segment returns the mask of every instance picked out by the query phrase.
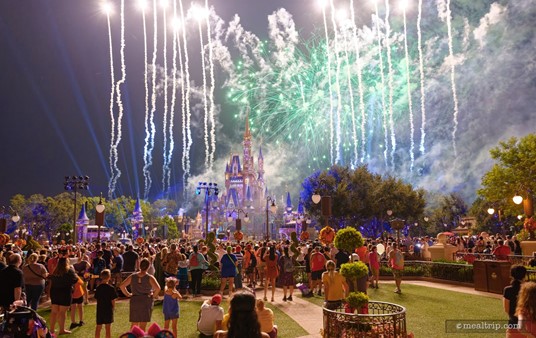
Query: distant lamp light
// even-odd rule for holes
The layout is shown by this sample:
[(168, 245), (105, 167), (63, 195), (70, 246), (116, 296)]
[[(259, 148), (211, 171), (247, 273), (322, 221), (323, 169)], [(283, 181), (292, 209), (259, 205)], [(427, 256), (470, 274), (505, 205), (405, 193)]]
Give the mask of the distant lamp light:
[(519, 215), (517, 216), (518, 220), (522, 220), (523, 216), (524, 215)]
[(392, 210), (387, 210), (387, 212), (386, 212), (388, 216), (390, 216), (394, 213), (393, 212)]
[(424, 217), (424, 221), (427, 222), (429, 221), (429, 218), (428, 217)]
[(493, 215), (495, 213), (495, 209), (494, 208), (490, 208), (488, 209), (487, 210), (488, 214)]
[(274, 201), (272, 201), (272, 203), (270, 207), (270, 211), (273, 213), (275, 213), (277, 210), (277, 206), (276, 206)]
[(232, 222), (233, 218), (231, 213), (229, 213), (227, 218), (228, 222)]
[(244, 220), (245, 222), (249, 222), (249, 218), (247, 214), (245, 214)]
[(105, 206), (102, 201), (102, 193), (100, 199), (99, 197), (99, 202), (96, 206), (95, 208), (98, 213), (100, 213), (104, 212), (105, 208)]
[(318, 194), (316, 193), (312, 195), (312, 199), (313, 203), (318, 204), (320, 202), (321, 198), (322, 197)]
[(20, 218), (20, 217), (16, 212), (12, 217), (12, 221), (15, 223), (19, 222)]
[(522, 203), (523, 201), (523, 197), (518, 194), (516, 194), (513, 198), (513, 202), (518, 205)]

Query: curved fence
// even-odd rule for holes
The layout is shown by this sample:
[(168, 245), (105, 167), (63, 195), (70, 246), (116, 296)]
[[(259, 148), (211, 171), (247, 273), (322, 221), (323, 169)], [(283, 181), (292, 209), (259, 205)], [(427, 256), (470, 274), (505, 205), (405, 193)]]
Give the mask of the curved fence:
[(368, 302), (368, 314), (362, 314), (346, 313), (343, 307), (333, 310), (323, 308), (324, 330), (323, 338), (361, 337), (368, 338), (370, 337), (385, 338), (404, 338), (408, 337), (406, 327), (406, 309), (402, 306), (391, 303), (375, 301)]

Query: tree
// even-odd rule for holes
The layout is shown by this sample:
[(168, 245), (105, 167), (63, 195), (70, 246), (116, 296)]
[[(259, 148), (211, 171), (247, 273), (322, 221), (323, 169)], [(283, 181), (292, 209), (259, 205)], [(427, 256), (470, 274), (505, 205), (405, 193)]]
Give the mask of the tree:
[(436, 227), (431, 229), (433, 233), (437, 234), (437, 233), (451, 230), (458, 226), (460, 222), (460, 218), (466, 215), (468, 211), (468, 206), (459, 194), (453, 193), (450, 194), (437, 196), (437, 205), (431, 209), (431, 215), (430, 222)]
[(305, 208), (309, 210), (313, 216), (320, 217), (321, 211), (320, 206), (314, 205), (311, 200), (311, 196), (315, 193), (325, 196), (331, 196), (332, 212), (331, 222), (335, 224), (335, 228), (341, 228), (347, 226), (354, 226), (359, 227), (361, 232), (369, 236), (376, 236), (383, 231), (383, 223), (387, 210), (392, 210), (394, 216), (410, 221), (418, 219), (423, 212), (425, 204), (424, 197), (424, 190), (420, 189), (416, 190), (409, 184), (390, 176), (384, 177), (370, 172), (366, 166), (361, 166), (353, 170), (346, 167), (335, 165), (325, 171), (319, 171), (306, 178), (302, 184), (301, 198), (304, 202)]
[(522, 207), (513, 203), (512, 198), (515, 194), (520, 194), (525, 197), (532, 195), (536, 188), (536, 134), (530, 134), (520, 139), (514, 137), (504, 142), (500, 142), (498, 146), (490, 150), (490, 155), (496, 162), (493, 166), (482, 178), (482, 188), (477, 191), (479, 198), (475, 202), (472, 209), (475, 215), (482, 213), (482, 210), (474, 210), (478, 206), (485, 210), (491, 207), (502, 212), (502, 223), (507, 222), (506, 226), (516, 224), (515, 217), (523, 212)]

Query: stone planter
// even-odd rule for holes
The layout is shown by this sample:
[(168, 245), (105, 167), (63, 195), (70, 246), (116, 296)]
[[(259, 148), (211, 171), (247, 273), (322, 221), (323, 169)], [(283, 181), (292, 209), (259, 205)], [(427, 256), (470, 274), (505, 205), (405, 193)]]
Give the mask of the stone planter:
[(536, 251), (536, 240), (532, 240), (528, 241), (523, 241), (521, 242), (522, 254), (526, 256), (532, 256), (534, 251), (535, 253)]
[(366, 338), (370, 337), (395, 338), (407, 338), (406, 321), (405, 313), (406, 309), (402, 306), (386, 302), (370, 301), (368, 304), (368, 314), (363, 314), (345, 313), (344, 307), (334, 310), (329, 310), (323, 307), (323, 317), (324, 321), (323, 338), (329, 338), (352, 337), (361, 337)]

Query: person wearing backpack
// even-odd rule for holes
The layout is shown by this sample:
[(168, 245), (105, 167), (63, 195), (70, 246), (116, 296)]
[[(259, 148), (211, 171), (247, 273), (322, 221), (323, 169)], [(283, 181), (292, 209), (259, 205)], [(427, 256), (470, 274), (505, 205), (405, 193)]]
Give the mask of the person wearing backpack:
[[(295, 284), (294, 275), (294, 263), (292, 259), (289, 255), (289, 249), (286, 245), (283, 249), (283, 255), (279, 259), (279, 267), (281, 272), (279, 278), (280, 282), (283, 287), (284, 296), (282, 301), (292, 301), (293, 299), (292, 297)], [(287, 298), (287, 289), (289, 295)]]
[(392, 271), (395, 281), (396, 286), (395, 293), (401, 293), (401, 287), (400, 289), (402, 279), (401, 275), (404, 267), (404, 258), (403, 253), (399, 249), (396, 243), (392, 245), (392, 249), (389, 254), (389, 260)]
[(193, 251), (189, 257), (189, 267), (191, 275), (192, 281), (192, 292), (193, 298), (201, 294), (201, 283), (204, 270), (208, 264), (202, 254), (198, 252), (198, 246), (194, 244)]

